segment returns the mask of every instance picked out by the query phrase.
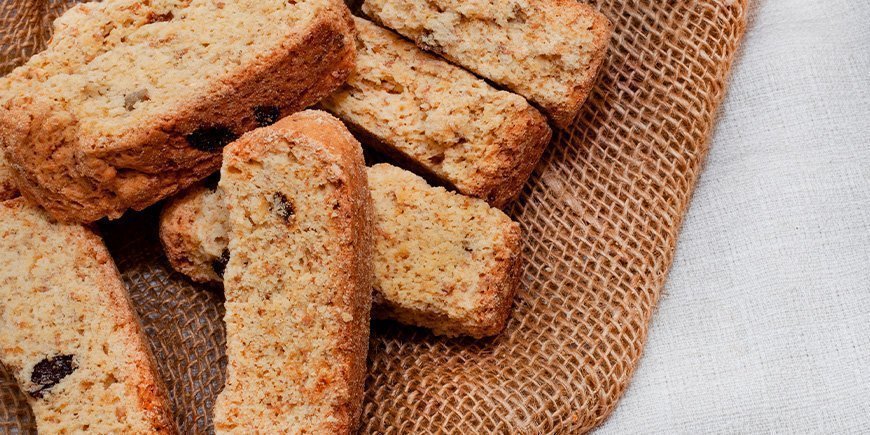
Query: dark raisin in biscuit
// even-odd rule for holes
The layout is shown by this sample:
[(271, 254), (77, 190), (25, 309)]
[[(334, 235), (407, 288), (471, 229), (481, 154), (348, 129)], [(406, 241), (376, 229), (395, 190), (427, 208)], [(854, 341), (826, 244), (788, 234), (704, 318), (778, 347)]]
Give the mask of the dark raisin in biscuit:
[(33, 369), (31, 376), (31, 382), (39, 388), (28, 392), (30, 395), (37, 398), (42, 398), (44, 393), (60, 382), (65, 377), (71, 374), (76, 368), (73, 359), (73, 355), (60, 355), (50, 358), (44, 359), (36, 364)]
[(199, 128), (186, 136), (186, 140), (192, 147), (202, 151), (219, 151), (228, 144), (237, 139), (238, 136), (225, 126), (211, 126)]
[(280, 118), (281, 112), (279, 107), (275, 106), (256, 106), (253, 110), (255, 120), (258, 126), (263, 127), (274, 124)]

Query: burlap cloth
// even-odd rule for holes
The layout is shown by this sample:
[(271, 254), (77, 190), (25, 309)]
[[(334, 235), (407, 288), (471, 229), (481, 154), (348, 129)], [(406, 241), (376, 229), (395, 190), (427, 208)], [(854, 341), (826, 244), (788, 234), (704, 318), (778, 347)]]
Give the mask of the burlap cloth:
[[(598, 84), (573, 129), (557, 134), (519, 200), (508, 211), (522, 226), (526, 236), (524, 285), (515, 302), (514, 314), (504, 334), (491, 340), (440, 339), (422, 331), (386, 322), (374, 324), (362, 433), (574, 433), (589, 430), (608, 416), (628, 384), (643, 349), (649, 322), (670, 267), (681, 222), (703, 163), (717, 107), (724, 95), (727, 75), (746, 24), (746, 0), (669, 1), (599, 0), (593, 3), (616, 24), (609, 55)], [(182, 434), (211, 431), (211, 409), (224, 381), (224, 335), (221, 291), (197, 286), (169, 268), (156, 239), (155, 209), (102, 225), (106, 240), (128, 285), (169, 389)], [(69, 0), (3, 0), (0, 7), (0, 73), (4, 73), (44, 46), (52, 19), (73, 2)], [(6, 372), (0, 367), (0, 432), (19, 433), (34, 432), (33, 417), (23, 397)]]

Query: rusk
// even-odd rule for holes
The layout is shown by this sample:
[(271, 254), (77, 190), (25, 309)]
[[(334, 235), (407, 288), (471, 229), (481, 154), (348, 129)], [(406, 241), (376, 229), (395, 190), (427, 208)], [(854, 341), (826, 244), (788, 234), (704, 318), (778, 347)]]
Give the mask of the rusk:
[(250, 132), (225, 148), (220, 185), (228, 212), (229, 256), (225, 277), (228, 378), (215, 406), (215, 430), (219, 433), (303, 433), (348, 434), (355, 430), (361, 410), (369, 333), (372, 275), (372, 214), (362, 150), (341, 122), (322, 111), (305, 111), (283, 119), (273, 126)]
[(0, 203), (0, 360), (15, 376), (32, 409), (39, 433), (145, 433), (168, 434), (177, 433), (169, 403), (149, 348), (120, 276), (100, 237), (81, 225), (57, 223), (40, 209), (20, 197)]
[(353, 22), (347, 7), (339, 0), (243, 0), (230, 2), (206, 0), (107, 0), (76, 5), (56, 21), (54, 34), (46, 49), (0, 81), (0, 139), (22, 194), (45, 207), (50, 214), (63, 221), (91, 222), (105, 216), (116, 218), (129, 208), (141, 209), (198, 181), (219, 168), (222, 147), (242, 133), (313, 104), (342, 84), (354, 66)]

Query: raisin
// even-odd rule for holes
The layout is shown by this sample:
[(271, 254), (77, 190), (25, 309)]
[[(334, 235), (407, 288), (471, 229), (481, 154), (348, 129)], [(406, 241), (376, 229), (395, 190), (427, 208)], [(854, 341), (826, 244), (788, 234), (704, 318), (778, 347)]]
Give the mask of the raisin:
[(229, 261), (230, 254), (228, 249), (224, 249), (220, 257), (212, 262), (212, 268), (217, 275), (222, 279), (227, 265)]
[(272, 202), (269, 210), (271, 210), (286, 221), (288, 221), (294, 216), (295, 212), (292, 202), (282, 193), (274, 193), (272, 196)]
[(57, 384), (64, 378), (72, 373), (77, 368), (73, 359), (73, 355), (59, 355), (48, 359), (43, 359), (34, 366), (31, 376), (31, 382), (39, 386), (37, 390), (28, 393), (35, 398), (42, 398), (44, 392), (50, 389)]
[(187, 143), (194, 148), (202, 151), (211, 152), (218, 151), (228, 144), (234, 141), (238, 136), (227, 127), (218, 125), (214, 126), (202, 127), (194, 131), (186, 136)]
[(275, 123), (280, 117), (280, 108), (273, 106), (257, 106), (253, 108), (254, 118), (256, 122), (259, 127), (263, 127), (271, 125)]
[(210, 175), (203, 180), (203, 186), (207, 188), (212, 191), (214, 191), (217, 189), (220, 178), (220, 173), (219, 171)]
[(124, 102), (124, 106), (127, 111), (131, 111), (135, 109), (135, 105), (140, 102), (145, 101), (149, 101), (150, 97), (147, 89), (141, 89), (125, 95)]

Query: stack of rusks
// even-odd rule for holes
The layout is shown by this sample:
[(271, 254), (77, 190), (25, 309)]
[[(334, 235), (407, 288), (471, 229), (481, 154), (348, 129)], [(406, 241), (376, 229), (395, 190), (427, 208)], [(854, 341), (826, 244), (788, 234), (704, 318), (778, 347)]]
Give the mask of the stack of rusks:
[[(518, 195), (556, 129), (569, 128), (589, 93), (606, 52), (612, 25), (591, 7), (571, 0), (366, 0), (355, 18), (341, 0), (107, 0), (77, 5), (57, 20), (49, 47), (0, 80), (0, 358), (15, 377), (32, 408), (41, 433), (176, 433), (175, 419), (136, 314), (112, 258), (91, 223), (161, 203), (160, 234), (170, 265), (194, 281), (222, 284), (226, 299), (227, 381), (214, 407), (214, 429), (220, 433), (350, 433), (359, 424), (371, 317), (429, 329), (434, 335), (484, 337), (500, 333), (509, 318), (513, 297), (520, 283), (522, 243), (521, 228), (499, 209)], [(365, 165), (363, 146), (394, 164)]]

